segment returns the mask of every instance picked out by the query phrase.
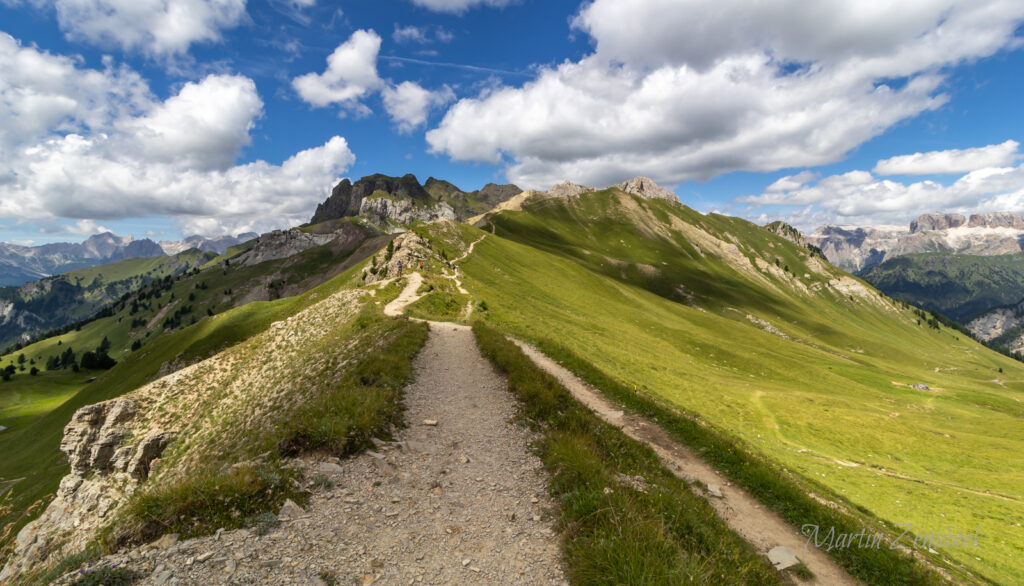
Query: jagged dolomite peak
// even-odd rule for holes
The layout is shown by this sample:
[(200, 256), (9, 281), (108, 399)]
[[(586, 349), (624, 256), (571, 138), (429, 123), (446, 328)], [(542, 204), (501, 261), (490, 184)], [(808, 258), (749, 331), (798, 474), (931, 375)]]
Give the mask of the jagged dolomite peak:
[(651, 199), (663, 199), (668, 201), (677, 202), (679, 201), (678, 197), (671, 191), (659, 185), (651, 179), (646, 177), (639, 176), (619, 184), (615, 186), (628, 193)]

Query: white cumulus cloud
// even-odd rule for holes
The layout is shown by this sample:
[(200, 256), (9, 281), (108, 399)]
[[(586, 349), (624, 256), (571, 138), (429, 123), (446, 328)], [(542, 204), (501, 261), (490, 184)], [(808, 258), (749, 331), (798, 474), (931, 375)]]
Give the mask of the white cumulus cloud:
[(246, 0), (28, 0), (32, 5), (55, 8), (59, 25), (69, 38), (105, 47), (115, 47), (128, 51), (138, 51), (151, 56), (165, 56), (185, 54), (193, 43), (212, 42), (221, 40), (221, 31), (241, 24), (246, 17)]
[(443, 86), (440, 90), (432, 91), (425, 89), (415, 82), (406, 81), (394, 86), (389, 85), (382, 92), (382, 98), (386, 109), (392, 120), (397, 126), (400, 132), (408, 133), (426, 124), (428, 114), (431, 110), (449, 103), (455, 99), (455, 95), (449, 86)]
[[(1024, 212), (1024, 165), (975, 169), (962, 175), (948, 185), (929, 180), (905, 183), (876, 177), (870, 172), (859, 170), (825, 177), (817, 181), (804, 173), (783, 178), (769, 186), (761, 195), (738, 198), (737, 203), (747, 204), (760, 211), (762, 218), (783, 218), (805, 229), (812, 229), (823, 223), (846, 225), (901, 225), (916, 217), (923, 209), (965, 213), (1004, 211)], [(775, 206), (787, 206), (777, 214), (769, 211)], [(800, 206), (794, 211), (790, 206)]]
[(75, 227), (92, 231), (102, 220), (156, 216), (173, 216), (186, 233), (219, 234), (287, 227), (303, 221), (355, 159), (344, 137), (333, 137), (322, 145), (299, 152), (278, 165), (263, 161), (235, 164), (241, 150), (250, 143), (250, 134), (263, 108), (253, 80), (236, 75), (213, 75), (184, 85), (176, 94), (160, 101), (136, 73), (108, 62), (105, 70), (84, 69), (75, 60), (22, 46), (7, 34), (0, 38), (0, 217), (47, 224), (61, 218), (76, 220)]
[(326, 70), (321, 74), (309, 73), (296, 78), (292, 81), (293, 87), (303, 100), (316, 107), (324, 107), (334, 104), (346, 110), (351, 110), (359, 114), (367, 114), (369, 109), (359, 101), (380, 88), (383, 83), (377, 72), (377, 60), (382, 40), (376, 32), (371, 30), (357, 30), (328, 57)]
[(874, 168), (874, 173), (881, 175), (918, 175), (941, 174), (959, 174), (989, 167), (1009, 166), (1020, 157), (1018, 153), (1019, 142), (1008, 140), (1003, 143), (968, 149), (954, 149), (898, 156), (879, 161)]
[(563, 179), (605, 185), (640, 173), (666, 184), (706, 179), (735, 170), (766, 171), (831, 163), (898, 122), (946, 104), (941, 68), (985, 56), (1015, 44), (1015, 29), (1024, 18), (1024, 4), (999, 0), (917, 0), (896, 4), (827, 0), (811, 5), (793, 0), (749, 4), (738, 0), (598, 0), (585, 4), (571, 25), (592, 37), (595, 52), (581, 59), (539, 69), (537, 77), (521, 86), (498, 87), (455, 103), (427, 137), (431, 150), (461, 161), (505, 162), (507, 179), (523, 186), (545, 188)]
[[(455, 99), (454, 91), (446, 85), (437, 90), (429, 90), (412, 81), (405, 81), (397, 84), (379, 77), (377, 70), (377, 61), (382, 41), (381, 37), (373, 30), (358, 30), (327, 58), (328, 66), (323, 74), (309, 73), (293, 79), (292, 85), (303, 100), (315, 107), (338, 106), (343, 114), (350, 111), (360, 115), (368, 115), (371, 109), (362, 101), (379, 91), (385, 109), (400, 132), (409, 133), (426, 124), (428, 114), (433, 110), (449, 103)], [(414, 27), (400, 28), (396, 26), (395, 37), (413, 41), (426, 34), (425, 30)]]

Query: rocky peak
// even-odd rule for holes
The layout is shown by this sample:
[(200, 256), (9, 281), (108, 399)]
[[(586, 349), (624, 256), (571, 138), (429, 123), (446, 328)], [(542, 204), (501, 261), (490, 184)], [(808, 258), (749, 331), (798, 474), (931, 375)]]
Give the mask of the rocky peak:
[(316, 224), (340, 218), (359, 215), (363, 200), (377, 192), (383, 192), (397, 198), (409, 198), (426, 201), (431, 197), (414, 175), (408, 174), (401, 177), (392, 177), (381, 174), (374, 174), (360, 179), (353, 184), (350, 180), (344, 179), (333, 189), (330, 197), (319, 205), (310, 223)]
[(512, 198), (520, 194), (524, 190), (513, 184), (502, 184), (488, 183), (478, 191), (480, 199), (493, 206), (495, 206)]
[(436, 197), (441, 196), (450, 196), (463, 193), (463, 191), (453, 184), (444, 180), (437, 179), (431, 176), (427, 180), (424, 184), (424, 188), (427, 192)]
[(787, 223), (782, 221), (774, 221), (764, 226), (764, 229), (794, 243), (794, 244), (803, 245), (805, 240), (800, 231)]
[(663, 199), (668, 201), (677, 202), (679, 201), (678, 197), (671, 191), (659, 185), (650, 178), (638, 176), (615, 186), (627, 193), (650, 199)]
[(597, 191), (596, 187), (576, 184), (569, 181), (565, 181), (550, 188), (545, 194), (553, 197), (571, 197), (578, 196), (584, 193), (588, 193)]
[(1024, 214), (1009, 212), (995, 212), (989, 213), (975, 214), (971, 216), (967, 225), (971, 227), (1000, 228), (1008, 228), (1020, 230), (1024, 230)]
[(962, 226), (967, 224), (967, 218), (959, 214), (937, 213), (931, 213), (922, 215), (910, 223), (910, 233), (915, 233), (931, 231), (945, 230)]

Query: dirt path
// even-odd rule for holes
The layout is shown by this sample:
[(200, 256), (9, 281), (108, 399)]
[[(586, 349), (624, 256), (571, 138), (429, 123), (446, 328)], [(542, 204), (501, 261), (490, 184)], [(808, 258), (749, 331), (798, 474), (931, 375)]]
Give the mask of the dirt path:
[(569, 390), (573, 396), (607, 422), (623, 430), (627, 435), (652, 447), (669, 469), (689, 482), (698, 481), (708, 487), (708, 493), (701, 493), (726, 523), (760, 552), (765, 553), (777, 546), (783, 546), (793, 551), (816, 576), (811, 584), (834, 585), (855, 585), (859, 583), (822, 552), (812, 545), (805, 548), (807, 538), (740, 488), (732, 486), (716, 470), (673, 439), (663, 429), (641, 417), (626, 414), (598, 392), (566, 369), (530, 345), (518, 340), (513, 340), (536, 365), (553, 376)]
[(504, 380), (478, 350), (470, 327), (430, 322), (430, 336), (414, 363), (415, 381), (405, 389), (406, 428), (397, 433), (395, 442), (376, 441), (376, 449), (345, 461), (332, 458), (303, 460), (314, 494), (304, 510), (287, 506), (265, 533), (243, 529), (177, 543), (170, 539), (164, 548), (150, 546), (105, 557), (100, 563), (121, 565), (144, 573), (143, 585), (188, 584), (361, 584), (566, 584), (561, 567), (559, 537), (554, 530), (551, 512), (555, 506), (548, 495), (543, 463), (529, 450), (533, 436), (527, 428), (511, 423), (518, 407)]
[(413, 303), (421, 297), (417, 292), (422, 283), (422, 275), (417, 272), (410, 272), (407, 278), (407, 284), (398, 297), (387, 305), (383, 311), (385, 315), (394, 317), (400, 315), (405, 307)]
[(462, 260), (468, 257), (473, 251), (477, 243), (483, 240), (486, 236), (486, 234), (482, 234), (478, 239), (471, 243), (465, 252), (458, 258), (453, 261), (452, 260), (453, 264)]

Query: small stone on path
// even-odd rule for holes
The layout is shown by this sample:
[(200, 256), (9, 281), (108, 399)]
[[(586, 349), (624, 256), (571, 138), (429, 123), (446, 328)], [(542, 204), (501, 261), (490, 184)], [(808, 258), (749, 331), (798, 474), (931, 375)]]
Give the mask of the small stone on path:
[(801, 563), (792, 550), (784, 546), (777, 546), (768, 552), (767, 556), (776, 569), (780, 571), (797, 565)]

